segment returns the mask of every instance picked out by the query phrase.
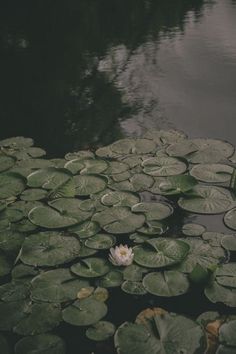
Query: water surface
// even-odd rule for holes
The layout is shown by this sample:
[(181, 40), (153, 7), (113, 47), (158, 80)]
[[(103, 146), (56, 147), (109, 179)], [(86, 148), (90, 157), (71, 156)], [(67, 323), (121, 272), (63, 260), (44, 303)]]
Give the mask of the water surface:
[(208, 136), (222, 138), (235, 143), (236, 91), (236, 2), (232, 0), (123, 0), (116, 1), (104, 0), (34, 1), (24, 0), (20, 1), (0, 2), (0, 76), (1, 104), (0, 108), (1, 126), (0, 138), (17, 135), (31, 136), (53, 156), (61, 156), (69, 150), (100, 146), (123, 136), (140, 135), (144, 130), (154, 128), (175, 128), (184, 130), (191, 136)]

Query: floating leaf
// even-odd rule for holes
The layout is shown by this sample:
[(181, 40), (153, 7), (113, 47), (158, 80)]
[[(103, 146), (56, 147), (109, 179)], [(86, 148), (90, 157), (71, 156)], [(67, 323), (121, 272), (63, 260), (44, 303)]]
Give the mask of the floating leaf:
[(25, 178), (19, 174), (12, 172), (6, 172), (0, 174), (0, 199), (5, 199), (16, 196), (22, 193), (25, 188)]
[(167, 297), (178, 296), (183, 294), (187, 292), (189, 288), (189, 282), (187, 276), (177, 271), (165, 271), (163, 272), (156, 272), (150, 273), (145, 276), (143, 280), (143, 284), (146, 290), (150, 293), (154, 295)]
[(191, 223), (186, 223), (182, 228), (182, 233), (187, 236), (201, 236), (206, 230), (207, 229), (203, 226), (199, 224)]
[(150, 268), (159, 268), (172, 265), (181, 262), (187, 255), (189, 251), (189, 245), (182, 241), (170, 239), (159, 238), (157, 239), (153, 239), (149, 240), (143, 245), (139, 246), (135, 246), (133, 250), (134, 252), (134, 258), (135, 262), (142, 266)]
[(68, 323), (72, 325), (79, 326), (87, 326), (92, 325), (96, 323), (106, 315), (107, 311), (107, 306), (102, 302), (97, 300), (91, 297), (84, 299), (75, 301), (73, 304), (65, 308), (62, 312), (63, 320)]
[(89, 278), (98, 277), (102, 276), (107, 273), (110, 269), (108, 262), (104, 259), (100, 258), (94, 258), (96, 257), (92, 258), (87, 258), (83, 260), (79, 263), (72, 265), (71, 270), (74, 273), (79, 276)]
[(29, 187), (35, 188), (39, 188), (41, 187), (49, 190), (54, 189), (68, 180), (72, 177), (72, 175), (67, 169), (51, 167), (49, 167), (44, 169), (40, 169), (36, 171), (31, 173), (27, 178), (27, 183)]
[(0, 172), (6, 171), (7, 170), (14, 166), (16, 160), (13, 157), (5, 155), (0, 155)]
[(233, 209), (227, 212), (224, 217), (224, 221), (227, 227), (232, 228), (230, 229), (236, 230), (236, 208), (233, 208)]
[(7, 275), (9, 273), (10, 273), (12, 267), (12, 263), (3, 252), (0, 251), (0, 277)]
[(148, 270), (135, 264), (132, 264), (124, 268), (123, 275), (125, 280), (136, 281), (141, 281), (144, 273), (146, 273)]
[(0, 330), (5, 330), (9, 331), (22, 319), (26, 316), (26, 312), (28, 308), (28, 304), (24, 301), (16, 301), (12, 302), (0, 302), (0, 314), (1, 312), (0, 321)]
[(121, 285), (123, 281), (123, 276), (121, 272), (120, 271), (116, 271), (110, 270), (106, 275), (99, 279), (99, 285), (102, 287), (108, 288), (113, 287), (117, 287)]
[(101, 202), (106, 206), (128, 206), (130, 207), (139, 202), (140, 200), (139, 196), (138, 196), (133, 193), (123, 192), (118, 191), (112, 192), (112, 191), (106, 194), (101, 198)]
[(86, 332), (86, 336), (91, 340), (98, 341), (102, 341), (106, 340), (112, 336), (114, 335), (116, 329), (115, 325), (110, 322), (104, 321), (100, 321), (87, 329)]
[(88, 196), (88, 195), (97, 193), (105, 189), (107, 183), (106, 178), (100, 176), (92, 175), (79, 175), (74, 177), (74, 181), (76, 186), (76, 195), (83, 196)]
[(151, 176), (147, 175), (143, 173), (135, 173), (130, 179), (130, 181), (132, 185), (134, 190), (138, 192), (144, 191), (150, 189), (154, 183), (154, 178)]
[(169, 204), (161, 202), (150, 203), (146, 202), (142, 202), (132, 206), (131, 210), (136, 213), (144, 213), (146, 217), (146, 220), (150, 221), (157, 220), (162, 220), (168, 217), (173, 213), (173, 209)]
[(144, 160), (142, 164), (144, 172), (149, 175), (159, 177), (169, 176), (182, 174), (186, 171), (187, 167), (185, 163), (175, 158), (167, 157), (153, 157), (148, 159)]
[(225, 345), (232, 347), (234, 347), (234, 350), (236, 350), (236, 340), (235, 336), (236, 330), (236, 320), (225, 323), (220, 327), (219, 332), (219, 341)]
[(88, 281), (79, 279), (72, 274), (69, 269), (56, 269), (49, 271), (45, 272), (37, 276), (32, 280), (31, 285), (32, 283), (31, 298), (35, 301), (52, 302), (57, 303), (64, 302), (76, 299), (78, 291), (83, 288), (90, 285)]
[(139, 324), (125, 323), (120, 326), (116, 332), (115, 337), (115, 346), (119, 352), (129, 354), (133, 353), (138, 354), (149, 353), (147, 354), (166, 353), (179, 353), (184, 352), (189, 354), (193, 354), (199, 351), (203, 353), (206, 345), (205, 346), (204, 334), (200, 326), (195, 322), (180, 315), (168, 314), (164, 314), (161, 316), (155, 316), (153, 320), (154, 331), (143, 325)]
[(145, 295), (147, 292), (145, 288), (142, 283), (142, 282), (126, 280), (122, 283), (121, 288), (123, 291), (129, 294), (136, 295)]
[(23, 244), (20, 257), (23, 263), (30, 265), (39, 266), (54, 266), (68, 262), (78, 257), (80, 249), (80, 244), (78, 240), (74, 237), (67, 235), (60, 234), (59, 232), (52, 232), (49, 231), (45, 232), (41, 232), (30, 236), (26, 238)]
[(236, 251), (236, 235), (224, 235), (221, 241), (222, 248), (223, 247), (227, 250), (232, 251)]
[(101, 229), (98, 223), (93, 221), (86, 221), (78, 225), (73, 226), (69, 228), (69, 231), (78, 235), (80, 239), (88, 238), (97, 234)]
[(169, 144), (180, 141), (182, 142), (183, 140), (187, 138), (186, 134), (181, 131), (172, 129), (167, 131), (163, 130), (151, 130), (147, 132), (144, 136), (145, 138), (154, 140), (158, 145), (162, 145)]
[(219, 187), (214, 187), (198, 185), (198, 186), (194, 187), (193, 192), (193, 196), (190, 195), (179, 199), (178, 203), (180, 207), (186, 210), (194, 213), (207, 214), (219, 214), (224, 212), (228, 210), (234, 206), (234, 202), (232, 198), (231, 194), (227, 189)]
[(130, 153), (139, 154), (146, 154), (154, 151), (156, 146), (156, 145), (153, 141), (146, 139), (122, 139), (117, 141), (111, 145), (111, 150), (116, 153), (118, 154), (125, 155)]
[(196, 179), (191, 176), (187, 175), (177, 175), (179, 176), (161, 177), (155, 177), (154, 179), (154, 183), (151, 188), (147, 189), (152, 193), (154, 194), (167, 195), (174, 195), (182, 193), (185, 193), (191, 190), (197, 183)]
[(92, 220), (98, 222), (102, 228), (106, 231), (110, 233), (118, 234), (123, 233), (129, 233), (134, 231), (142, 226), (146, 218), (142, 214), (137, 215), (131, 212), (128, 207), (114, 207), (103, 211), (94, 215)]
[(88, 219), (92, 216), (92, 212), (90, 211), (85, 211), (81, 209), (80, 210), (81, 200), (74, 198), (60, 198), (52, 201), (48, 203), (50, 206), (57, 210), (64, 216), (73, 218), (77, 220), (77, 223), (80, 223)]
[(200, 164), (195, 166), (191, 169), (190, 174), (197, 179), (203, 182), (214, 183), (226, 182), (230, 181), (231, 175), (233, 171), (233, 168), (227, 165), (219, 164)]
[(45, 303), (39, 304), (35, 303), (35, 304), (30, 305), (28, 310), (24, 314), (25, 316), (19, 320), (15, 326), (14, 325), (13, 331), (18, 334), (26, 336), (31, 335), (39, 334), (47, 332), (58, 326), (61, 321), (61, 311), (59, 306), (55, 304), (49, 304)]
[(55, 335), (51, 334), (40, 334), (40, 335), (25, 337), (18, 341), (15, 346), (15, 353), (18, 354), (27, 354), (31, 353), (38, 354), (65, 354), (66, 352), (64, 341), (59, 337)]
[(94, 236), (89, 238), (85, 241), (85, 245), (90, 248), (98, 250), (108, 249), (112, 247), (116, 242), (116, 238), (114, 236), (106, 234), (98, 234)]
[(41, 200), (46, 198), (48, 193), (45, 190), (37, 188), (31, 188), (33, 189), (28, 189), (23, 192), (20, 197), (22, 199), (20, 200), (29, 201), (36, 201)]
[(0, 298), (2, 301), (9, 302), (22, 300), (26, 299), (29, 295), (30, 284), (26, 282), (25, 283), (14, 281), (5, 284), (0, 286)]
[(0, 141), (0, 146), (3, 147), (9, 147), (14, 149), (18, 149), (32, 146), (34, 142), (33, 143), (33, 139), (29, 138), (27, 138), (19, 136), (20, 137), (13, 137), (5, 139)]
[(28, 216), (30, 221), (34, 224), (41, 227), (51, 229), (55, 229), (68, 227), (74, 225), (78, 223), (78, 220), (72, 217), (66, 216), (65, 216), (61, 213), (49, 207), (44, 206), (42, 207), (36, 207), (31, 210)]

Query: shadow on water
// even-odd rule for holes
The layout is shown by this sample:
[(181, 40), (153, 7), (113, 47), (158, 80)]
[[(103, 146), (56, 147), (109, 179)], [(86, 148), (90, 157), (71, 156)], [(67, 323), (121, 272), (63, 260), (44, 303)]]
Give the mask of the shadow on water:
[(114, 80), (110, 80), (101, 69), (102, 60), (109, 50), (123, 45), (125, 52), (121, 59), (124, 68), (130, 56), (141, 44), (146, 43), (151, 39), (157, 41), (161, 30), (170, 37), (177, 31), (184, 31), (186, 16), (189, 11), (194, 12), (196, 21), (201, 17), (202, 0), (144, 0), (98, 1), (90, 0), (50, 1), (32, 1), (24, 0), (22, 1), (0, 2), (0, 86), (2, 103), (0, 111), (1, 121), (1, 138), (17, 135), (32, 136), (37, 144), (45, 148), (51, 156), (61, 156), (70, 150), (85, 148), (107, 144), (122, 136), (120, 122), (138, 111), (143, 104), (142, 100), (124, 100), (121, 93)]

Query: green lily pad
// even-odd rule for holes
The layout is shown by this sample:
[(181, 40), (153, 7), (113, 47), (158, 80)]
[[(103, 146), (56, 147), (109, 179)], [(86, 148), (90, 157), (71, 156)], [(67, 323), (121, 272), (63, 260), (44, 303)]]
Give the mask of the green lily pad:
[(129, 165), (126, 163), (119, 161), (109, 161), (108, 163), (108, 167), (105, 173), (107, 174), (105, 175), (117, 175), (126, 172), (128, 169), (129, 171)]
[(230, 307), (236, 307), (236, 289), (234, 288), (230, 288), (219, 285), (217, 282), (213, 281), (206, 287), (204, 291), (205, 295), (211, 302), (216, 303), (220, 302)]
[(0, 286), (0, 298), (2, 301), (9, 302), (22, 300), (26, 299), (29, 295), (30, 284), (26, 282), (25, 283), (14, 281), (5, 284)]
[(21, 247), (25, 237), (24, 234), (15, 232), (9, 230), (5, 230), (5, 231), (0, 232), (0, 250), (1, 250), (6, 254), (12, 255), (13, 256), (17, 256), (18, 253)]
[(198, 264), (206, 269), (212, 265), (216, 265), (220, 263), (225, 257), (225, 253), (222, 247), (212, 247), (208, 242), (195, 238), (189, 238), (183, 240), (189, 245), (190, 249), (187, 256), (180, 265), (177, 266), (177, 270), (181, 271), (185, 273), (191, 273), (196, 265)]
[(233, 208), (233, 209), (227, 212), (224, 217), (224, 222), (228, 228), (229, 227), (231, 229), (236, 230), (236, 208)]
[(92, 297), (91, 297), (75, 301), (73, 304), (65, 308), (62, 312), (63, 320), (68, 323), (72, 325), (79, 326), (87, 326), (92, 325), (96, 323), (102, 319), (107, 313), (107, 306), (102, 302), (97, 300)]
[(141, 228), (137, 230), (139, 234), (150, 236), (161, 235), (168, 231), (169, 228), (167, 224), (154, 220), (150, 221), (146, 221), (145, 225)]
[(69, 231), (78, 235), (80, 239), (83, 239), (91, 237), (97, 234), (101, 229), (98, 223), (93, 221), (86, 221), (84, 222), (79, 224), (71, 227), (68, 229)]
[(0, 251), (0, 277), (4, 276), (10, 273), (11, 270), (13, 265), (12, 263), (3, 252)]
[(86, 246), (93, 249), (100, 250), (108, 249), (112, 247), (116, 242), (116, 238), (114, 236), (106, 234), (96, 234), (95, 236), (88, 238), (85, 242), (85, 246)]
[(154, 183), (151, 188), (147, 189), (152, 193), (154, 194), (167, 195), (174, 195), (182, 193), (185, 193), (193, 189), (193, 188), (197, 183), (196, 179), (191, 176), (187, 175), (177, 175), (179, 176), (159, 177), (155, 177), (154, 179)]
[(6, 199), (12, 197), (14, 197), (22, 193), (25, 188), (26, 184), (25, 182), (25, 178), (19, 174), (12, 172), (6, 172), (0, 174), (0, 199)]
[(25, 317), (21, 318), (14, 327), (13, 330), (15, 333), (26, 336), (29, 335), (34, 335), (44, 333), (49, 331), (58, 326), (61, 321), (61, 310), (59, 306), (55, 304), (51, 304), (43, 303), (39, 304), (35, 303), (35, 304), (30, 305), (28, 311), (24, 312)]
[(222, 237), (221, 243), (222, 247), (226, 249), (227, 250), (232, 251), (236, 251), (236, 235), (226, 235)]
[(172, 265), (181, 262), (187, 255), (189, 251), (189, 246), (186, 242), (170, 239), (159, 238), (155, 239), (148, 240), (144, 245), (136, 246), (133, 248), (134, 254), (134, 258), (135, 262), (142, 266), (150, 268), (159, 268)]
[(66, 181), (72, 178), (72, 175), (67, 169), (51, 167), (49, 167), (44, 169), (40, 169), (36, 171), (31, 173), (27, 178), (27, 183), (29, 187), (35, 188), (39, 188), (41, 187), (48, 190), (54, 189)]
[(139, 196), (133, 193), (116, 191), (112, 191), (102, 196), (104, 197), (101, 198), (102, 205), (103, 204), (106, 206), (125, 206), (130, 207), (139, 202), (140, 200)]
[(49, 229), (55, 229), (68, 227), (74, 225), (78, 223), (77, 219), (72, 217), (66, 216), (52, 208), (44, 206), (40, 207), (36, 207), (34, 208), (30, 211), (28, 216), (30, 221), (34, 224), (41, 227)]
[(143, 166), (143, 170), (146, 174), (157, 177), (163, 177), (167, 176), (178, 175), (183, 173), (186, 171), (187, 167), (185, 163), (175, 158), (169, 157), (153, 157), (147, 159), (143, 161), (142, 166)]
[(138, 192), (145, 191), (150, 189), (154, 183), (154, 178), (151, 176), (147, 175), (143, 173), (135, 173), (130, 179), (130, 181), (132, 185), (134, 190)]
[(123, 323), (116, 332), (114, 340), (117, 351), (121, 353), (131, 354), (133, 353), (138, 354), (149, 353), (147, 354), (166, 353), (182, 353), (194, 354), (198, 352), (203, 353), (206, 347), (206, 342), (202, 328), (195, 322), (183, 316), (171, 314), (165, 314), (161, 316), (156, 316), (151, 320), (150, 328), (141, 324)]
[(15, 160), (16, 162), (15, 158), (14, 158), (10, 156), (4, 155), (0, 155), (0, 172), (1, 172), (5, 171), (9, 169), (15, 165)]
[(122, 283), (121, 288), (124, 292), (133, 295), (145, 295), (147, 292), (145, 288), (142, 283), (142, 282), (137, 281), (133, 281), (127, 280)]
[(110, 322), (104, 321), (100, 321), (87, 329), (86, 331), (86, 335), (90, 340), (97, 341), (102, 341), (106, 340), (112, 336), (114, 335), (116, 329), (115, 325)]
[(154, 151), (156, 147), (156, 145), (153, 141), (146, 139), (122, 139), (117, 141), (111, 145), (111, 150), (116, 153), (119, 154), (124, 155), (132, 153), (137, 154), (146, 154)]
[(225, 323), (220, 327), (219, 332), (219, 341), (225, 345), (232, 347), (234, 347), (234, 351), (236, 348), (236, 340), (235, 336), (236, 330), (236, 320)]
[(18, 137), (13, 137), (5, 139), (0, 141), (0, 146), (3, 147), (9, 147), (14, 149), (18, 149), (32, 146), (34, 142), (33, 143), (33, 139), (29, 138), (25, 138), (25, 137), (20, 136)]
[(191, 223), (186, 223), (182, 228), (182, 233), (187, 236), (201, 236), (206, 230), (205, 226), (199, 224)]
[(28, 303), (22, 300), (21, 301), (7, 302), (0, 302), (0, 314), (1, 312), (0, 321), (0, 330), (5, 330), (9, 331), (22, 319), (27, 315), (25, 313), (28, 309)]
[(76, 264), (72, 265), (71, 270), (74, 273), (79, 276), (88, 278), (99, 277), (109, 272), (110, 268), (109, 264), (108, 263), (105, 259), (92, 257), (91, 258), (87, 258)]
[(53, 232), (47, 231), (45, 232), (41, 232), (30, 236), (26, 238), (23, 244), (20, 257), (23, 263), (30, 265), (37, 266), (54, 266), (69, 262), (79, 256), (80, 244), (76, 238), (69, 235), (64, 235), (57, 232)]
[(92, 152), (88, 150), (82, 150), (80, 151), (76, 151), (71, 153), (71, 152), (66, 154), (65, 157), (65, 159), (69, 161), (70, 160), (82, 158), (82, 159), (85, 158), (93, 158), (94, 156), (93, 152)]
[(150, 293), (154, 295), (168, 297), (177, 296), (181, 295), (185, 293), (189, 290), (189, 282), (187, 276), (181, 272), (175, 271), (170, 270), (170, 271), (159, 272), (155, 272), (147, 274), (143, 280), (143, 284), (146, 290)]
[(97, 253), (98, 251), (94, 249), (88, 248), (85, 244), (84, 240), (80, 240), (81, 246), (80, 253), (79, 251), (79, 256), (80, 258), (84, 258), (89, 257)]
[(99, 282), (98, 282), (101, 287), (109, 288), (114, 287), (118, 287), (122, 284), (123, 280), (123, 274), (119, 271), (117, 271), (111, 270), (101, 278), (99, 278)]
[(31, 266), (26, 265), (22, 263), (20, 263), (13, 268), (11, 274), (13, 280), (20, 281), (24, 282), (30, 280), (39, 274), (39, 270)]
[(149, 202), (142, 202), (132, 206), (131, 210), (136, 213), (144, 213), (146, 217), (146, 220), (150, 221), (157, 220), (162, 220), (168, 217), (173, 213), (173, 209), (169, 204), (161, 202), (157, 202), (153, 203)]
[(110, 233), (118, 234), (127, 233), (133, 232), (144, 224), (145, 218), (142, 214), (137, 215), (131, 212), (128, 207), (114, 207), (96, 214), (93, 216), (92, 220), (98, 222), (102, 228), (106, 231)]
[(179, 199), (178, 203), (181, 208), (188, 211), (195, 213), (206, 214), (219, 214), (224, 212), (228, 210), (234, 206), (234, 202), (230, 192), (224, 188), (212, 186), (206, 186), (198, 185), (192, 190), (193, 194)]
[(36, 201), (44, 199), (47, 197), (48, 192), (42, 189), (38, 188), (31, 188), (33, 189), (28, 189), (23, 192), (20, 197), (22, 199), (20, 200), (29, 201)]
[(135, 264), (132, 264), (126, 267), (125, 268), (123, 272), (123, 276), (125, 280), (133, 281), (133, 282), (137, 281), (138, 282), (142, 280), (143, 276), (143, 274), (147, 273), (148, 270), (146, 268), (142, 267), (139, 266)]
[(197, 179), (203, 182), (214, 183), (219, 183), (226, 182), (230, 181), (232, 172), (233, 172), (233, 168), (227, 165), (219, 164), (200, 164), (195, 166), (191, 169), (190, 174)]
[(85, 211), (81, 209), (80, 208), (81, 200), (74, 198), (60, 198), (49, 202), (48, 204), (53, 208), (60, 212), (63, 216), (69, 217), (73, 218), (77, 220), (77, 223), (80, 223), (88, 219), (92, 216), (92, 212), (90, 211)]
[(34, 301), (38, 301), (59, 303), (68, 301), (75, 300), (80, 289), (89, 286), (89, 282), (85, 280), (78, 279), (71, 273), (69, 269), (56, 269), (49, 271), (45, 272), (37, 276), (32, 280), (31, 285), (32, 283), (31, 297)]
[(64, 342), (61, 338), (55, 335), (51, 334), (39, 334), (41, 335), (31, 336), (25, 337), (18, 341), (15, 346), (15, 353), (18, 354), (32, 354), (30, 353), (39, 354), (65, 354), (66, 350)]
[(48, 196), (50, 200), (56, 199), (59, 198), (71, 198), (75, 197), (76, 193), (76, 186), (73, 179), (69, 179), (64, 182), (56, 187), (52, 190), (50, 191)]
[(76, 195), (83, 196), (88, 196), (88, 195), (97, 193), (105, 189), (107, 184), (107, 181), (105, 177), (94, 175), (76, 175), (78, 176), (74, 176), (74, 180), (76, 187)]
[(147, 132), (146, 133), (144, 136), (145, 138), (154, 140), (157, 144), (158, 145), (162, 145), (174, 143), (180, 141), (182, 141), (181, 142), (187, 138), (186, 134), (181, 131), (172, 129), (167, 131), (163, 130), (151, 130)]

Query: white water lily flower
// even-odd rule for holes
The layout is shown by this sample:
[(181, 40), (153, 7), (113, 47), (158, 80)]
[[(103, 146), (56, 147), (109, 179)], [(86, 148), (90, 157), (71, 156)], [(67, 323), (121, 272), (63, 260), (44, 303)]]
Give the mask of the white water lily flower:
[(113, 265), (120, 266), (127, 266), (131, 264), (132, 264), (134, 255), (130, 246), (130, 248), (126, 245), (120, 245), (110, 249), (110, 253), (109, 258)]

